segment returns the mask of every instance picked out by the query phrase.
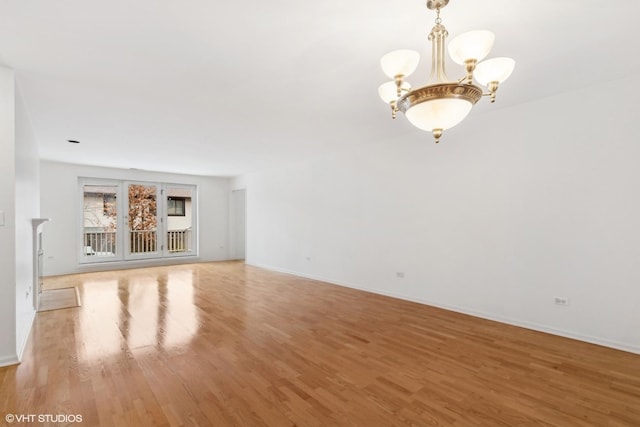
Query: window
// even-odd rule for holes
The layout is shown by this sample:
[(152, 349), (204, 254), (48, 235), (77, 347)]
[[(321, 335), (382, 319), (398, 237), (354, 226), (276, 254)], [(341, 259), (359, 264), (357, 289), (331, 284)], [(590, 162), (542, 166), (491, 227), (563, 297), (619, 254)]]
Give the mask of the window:
[(82, 213), (79, 223), (80, 237), (78, 241), (79, 263), (90, 263), (133, 260), (197, 255), (197, 189), (194, 185), (79, 178), (79, 203)]
[(118, 212), (116, 202), (116, 194), (118, 190), (118, 186), (111, 183), (87, 183), (82, 186), (82, 225), (83, 229), (82, 240), (82, 247), (81, 252), (86, 257), (100, 257), (113, 259), (118, 251), (117, 230), (117, 219)]
[(186, 198), (182, 197), (168, 197), (167, 202), (167, 216), (185, 216), (185, 212)]

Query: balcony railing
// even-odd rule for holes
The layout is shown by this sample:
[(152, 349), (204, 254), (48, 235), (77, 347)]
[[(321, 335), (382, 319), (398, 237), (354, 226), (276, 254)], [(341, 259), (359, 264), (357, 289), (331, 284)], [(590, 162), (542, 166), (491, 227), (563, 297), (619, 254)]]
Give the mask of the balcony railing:
[(133, 254), (148, 253), (157, 251), (157, 230), (129, 230), (130, 252)]
[(113, 256), (116, 252), (116, 231), (111, 232), (102, 231), (98, 232), (85, 232), (83, 241), (84, 243), (84, 256)]
[(191, 229), (186, 229), (184, 230), (169, 230), (167, 233), (167, 245), (168, 251), (172, 253), (189, 251), (191, 248)]
[[(115, 256), (117, 247), (116, 231), (86, 231), (83, 238), (84, 244), (84, 256)], [(149, 253), (157, 252), (157, 230), (129, 230), (129, 237), (130, 253), (134, 254)], [(182, 230), (168, 230), (166, 243), (168, 252), (172, 253), (187, 252), (191, 250), (191, 229), (186, 229)]]

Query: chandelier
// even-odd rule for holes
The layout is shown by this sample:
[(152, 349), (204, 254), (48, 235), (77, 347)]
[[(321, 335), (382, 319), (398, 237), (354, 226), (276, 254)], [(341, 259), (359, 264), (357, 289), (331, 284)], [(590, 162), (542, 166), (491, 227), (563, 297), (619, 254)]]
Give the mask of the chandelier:
[[(383, 72), (394, 80), (383, 84), (379, 88), (379, 94), (383, 100), (391, 106), (392, 116), (395, 120), (397, 111), (402, 111), (413, 125), (423, 130), (432, 132), (437, 144), (444, 131), (460, 123), (468, 114), (479, 99), (483, 96), (489, 96), (491, 103), (495, 102), (497, 88), (512, 74), (515, 64), (514, 59), (502, 57), (482, 61), (488, 54), (492, 47), (495, 37), (492, 32), (483, 30), (466, 32), (453, 39), (448, 46), (449, 55), (454, 62), (465, 67), (466, 75), (456, 81), (450, 81), (445, 74), (445, 41), (448, 35), (440, 17), (440, 11), (448, 4), (450, 0), (427, 0), (427, 8), (436, 11), (435, 24), (428, 37), (432, 44), (432, 57), (430, 78), (427, 85), (413, 90), (405, 78), (413, 73), (417, 67), (420, 58), (418, 52), (406, 49), (393, 51), (383, 56), (381, 62)], [(488, 92), (484, 92), (474, 81), (487, 88)]]

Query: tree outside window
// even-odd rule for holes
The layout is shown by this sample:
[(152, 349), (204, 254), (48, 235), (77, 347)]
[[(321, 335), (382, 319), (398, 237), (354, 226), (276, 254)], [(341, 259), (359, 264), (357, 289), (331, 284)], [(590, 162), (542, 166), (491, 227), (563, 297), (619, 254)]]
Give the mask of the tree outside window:
[(128, 187), (129, 208), (128, 213), (129, 230), (135, 233), (132, 233), (132, 252), (140, 252), (140, 242), (143, 242), (142, 246), (145, 250), (156, 251), (157, 205), (156, 186), (150, 186), (131, 184)]

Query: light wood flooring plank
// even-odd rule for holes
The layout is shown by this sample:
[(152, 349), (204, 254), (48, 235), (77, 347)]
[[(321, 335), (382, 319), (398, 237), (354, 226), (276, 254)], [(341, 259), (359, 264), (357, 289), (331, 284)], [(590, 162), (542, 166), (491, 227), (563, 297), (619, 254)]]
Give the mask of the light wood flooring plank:
[(78, 286), (82, 307), (38, 313), (21, 365), (0, 369), (0, 425), (6, 425), (5, 414), (82, 414), (84, 426), (545, 426), (640, 426), (640, 356), (417, 304), (244, 265), (239, 262), (220, 262), (73, 275), (47, 278), (46, 288)]

